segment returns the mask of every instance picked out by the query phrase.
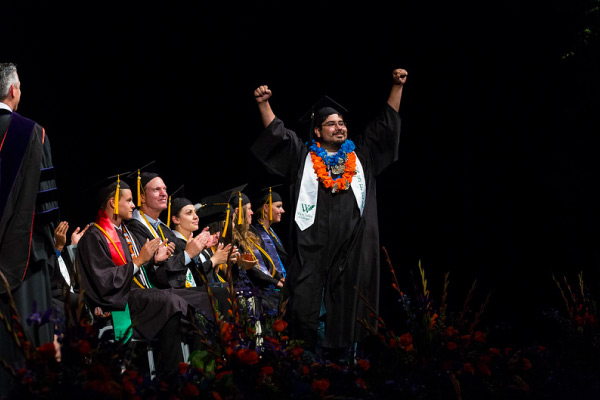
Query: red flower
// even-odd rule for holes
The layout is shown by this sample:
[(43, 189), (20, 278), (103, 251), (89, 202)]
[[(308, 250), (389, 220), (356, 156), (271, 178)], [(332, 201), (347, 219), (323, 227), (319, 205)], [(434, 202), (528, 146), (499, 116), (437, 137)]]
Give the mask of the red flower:
[(361, 369), (365, 371), (369, 370), (370, 366), (370, 362), (368, 360), (364, 359), (359, 359), (358, 361), (358, 365)]
[(342, 367), (340, 365), (330, 362), (332, 363), (328, 363), (327, 366), (328, 367), (338, 372), (342, 370)]
[(182, 375), (183, 375), (188, 372), (189, 368), (189, 366), (188, 364), (184, 362), (180, 362), (179, 365), (179, 374)]
[(486, 375), (491, 376), (491, 371), (488, 366), (488, 365), (482, 362), (483, 363), (479, 363), (478, 368), (478, 369), (480, 373)]
[(446, 336), (451, 336), (458, 335), (459, 331), (453, 327), (452, 326), (448, 326), (445, 330), (444, 332)]
[(49, 360), (55, 357), (56, 351), (56, 349), (53, 342), (50, 342), (43, 344), (37, 348), (38, 353), (43, 360)]
[(272, 375), (274, 371), (272, 366), (264, 366), (263, 368), (262, 366), (261, 373), (263, 375)]
[(452, 351), (456, 349), (457, 348), (457, 344), (454, 342), (448, 342), (446, 346), (448, 350)]
[(310, 373), (310, 369), (307, 365), (303, 365), (302, 368), (302, 375), (308, 375)]
[(216, 374), (215, 377), (216, 380), (220, 380), (222, 379), (227, 375), (232, 374), (232, 371), (230, 370), (225, 370), (227, 371), (223, 371)]
[(473, 365), (472, 364), (467, 362), (463, 364), (463, 370), (472, 374), (473, 376), (475, 372)]
[(399, 346), (407, 351), (408, 351), (412, 350), (413, 346), (412, 345), (412, 335), (408, 332), (398, 338), (398, 342)]
[(313, 381), (312, 386), (312, 390), (322, 395), (326, 392), (330, 385), (329, 379), (326, 378), (322, 379)]
[(222, 399), (219, 393), (214, 391), (212, 393), (214, 398), (216, 399), (214, 400), (222, 400)]
[(485, 335), (484, 333), (480, 331), (476, 331), (473, 336), (473, 340), (476, 341), (483, 343), (485, 343), (486, 340)]
[(252, 365), (258, 363), (259, 359), (258, 353), (256, 351), (249, 349), (241, 348), (243, 349), (238, 350), (237, 355), (241, 362), (247, 365)]
[(302, 354), (304, 353), (304, 349), (303, 348), (298, 346), (299, 347), (296, 347), (290, 351), (290, 355), (295, 359), (299, 359)]
[(365, 381), (361, 378), (357, 378), (355, 382), (356, 386), (357, 386), (362, 389), (366, 389), (366, 385)]
[(183, 397), (196, 398), (199, 396), (199, 391), (197, 387), (188, 381), (184, 387), (183, 387), (181, 392)]
[(491, 353), (494, 355), (500, 355), (501, 351), (500, 349), (496, 348), (490, 348), (489, 351)]
[(523, 369), (526, 371), (532, 368), (532, 366), (531, 361), (526, 358), (524, 358), (522, 359), (523, 363)]
[(281, 332), (284, 331), (288, 324), (284, 321), (280, 319), (279, 319), (273, 322), (273, 330), (277, 332)]
[(221, 325), (221, 331), (222, 339), (225, 341), (231, 341), (233, 338), (232, 331), (233, 333), (234, 326), (233, 324), (225, 322)]

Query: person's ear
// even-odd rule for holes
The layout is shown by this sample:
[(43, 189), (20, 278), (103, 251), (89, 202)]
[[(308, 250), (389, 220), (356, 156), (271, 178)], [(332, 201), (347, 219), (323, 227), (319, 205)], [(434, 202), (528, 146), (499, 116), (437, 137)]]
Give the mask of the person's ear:
[(321, 136), (320, 128), (319, 127), (315, 127), (314, 129), (314, 133), (316, 137), (320, 138)]

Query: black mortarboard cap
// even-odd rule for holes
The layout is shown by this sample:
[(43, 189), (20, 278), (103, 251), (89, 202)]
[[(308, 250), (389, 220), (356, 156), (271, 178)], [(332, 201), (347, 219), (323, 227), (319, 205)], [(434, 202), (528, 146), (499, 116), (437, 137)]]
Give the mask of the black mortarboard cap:
[[(272, 189), (284, 186), (281, 184), (276, 184), (262, 189), (256, 192), (251, 195), (251, 200), (253, 207), (255, 211), (260, 211), (263, 219), (266, 217), (263, 212), (263, 205), (267, 203), (271, 203), (282, 201), (281, 195)], [(272, 220), (271, 208), (270, 207), (269, 220)]]
[(188, 205), (193, 205), (193, 203), (188, 199), (184, 197), (178, 197), (172, 200), (171, 212), (171, 215), (176, 216), (180, 212), (182, 208)]
[(147, 171), (141, 172), (146, 168), (151, 165), (155, 163), (155, 160), (154, 160), (128, 174), (127, 176), (130, 180), (134, 179), (136, 180), (135, 187), (136, 185), (137, 205), (138, 207), (141, 206), (141, 193), (148, 182), (153, 179), (159, 176), (157, 173)]
[(348, 112), (348, 110), (337, 102), (328, 96), (324, 95), (312, 105), (310, 109), (300, 118), (300, 122), (304, 125), (308, 125), (308, 137), (310, 142), (313, 136), (314, 128), (317, 124), (319, 124), (331, 114), (339, 114), (345, 116)]
[[(130, 187), (123, 179), (130, 171), (126, 172), (104, 178), (89, 187), (86, 191), (90, 190), (94, 192), (95, 204), (97, 208), (101, 207), (106, 200), (112, 196), (112, 194), (116, 192), (117, 187), (120, 189), (130, 189)], [(115, 205), (115, 214), (118, 214), (118, 198), (119, 194), (116, 194)]]
[(244, 184), (234, 188), (226, 190), (214, 195), (207, 196), (201, 199), (200, 203), (195, 205), (201, 226), (205, 226), (211, 223), (221, 221), (225, 221), (225, 225), (221, 234), (224, 239), (228, 242), (231, 242), (227, 239), (231, 237), (231, 228), (228, 226), (231, 213), (239, 205), (233, 206), (231, 201), (237, 198), (239, 203), (239, 197), (241, 192), (248, 184)]

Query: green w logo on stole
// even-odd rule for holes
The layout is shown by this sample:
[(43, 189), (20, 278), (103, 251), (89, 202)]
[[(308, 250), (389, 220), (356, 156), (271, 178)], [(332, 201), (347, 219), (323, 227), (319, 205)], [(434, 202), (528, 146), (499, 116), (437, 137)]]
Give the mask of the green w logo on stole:
[(302, 211), (306, 213), (310, 212), (315, 206), (314, 204), (308, 204), (302, 203)]

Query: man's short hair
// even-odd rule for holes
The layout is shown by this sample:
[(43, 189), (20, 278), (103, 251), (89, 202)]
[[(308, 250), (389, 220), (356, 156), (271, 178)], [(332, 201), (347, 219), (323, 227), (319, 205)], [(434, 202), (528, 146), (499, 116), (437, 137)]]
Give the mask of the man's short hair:
[(0, 63), (0, 101), (6, 99), (8, 95), (10, 86), (18, 83), (17, 69), (15, 63)]

